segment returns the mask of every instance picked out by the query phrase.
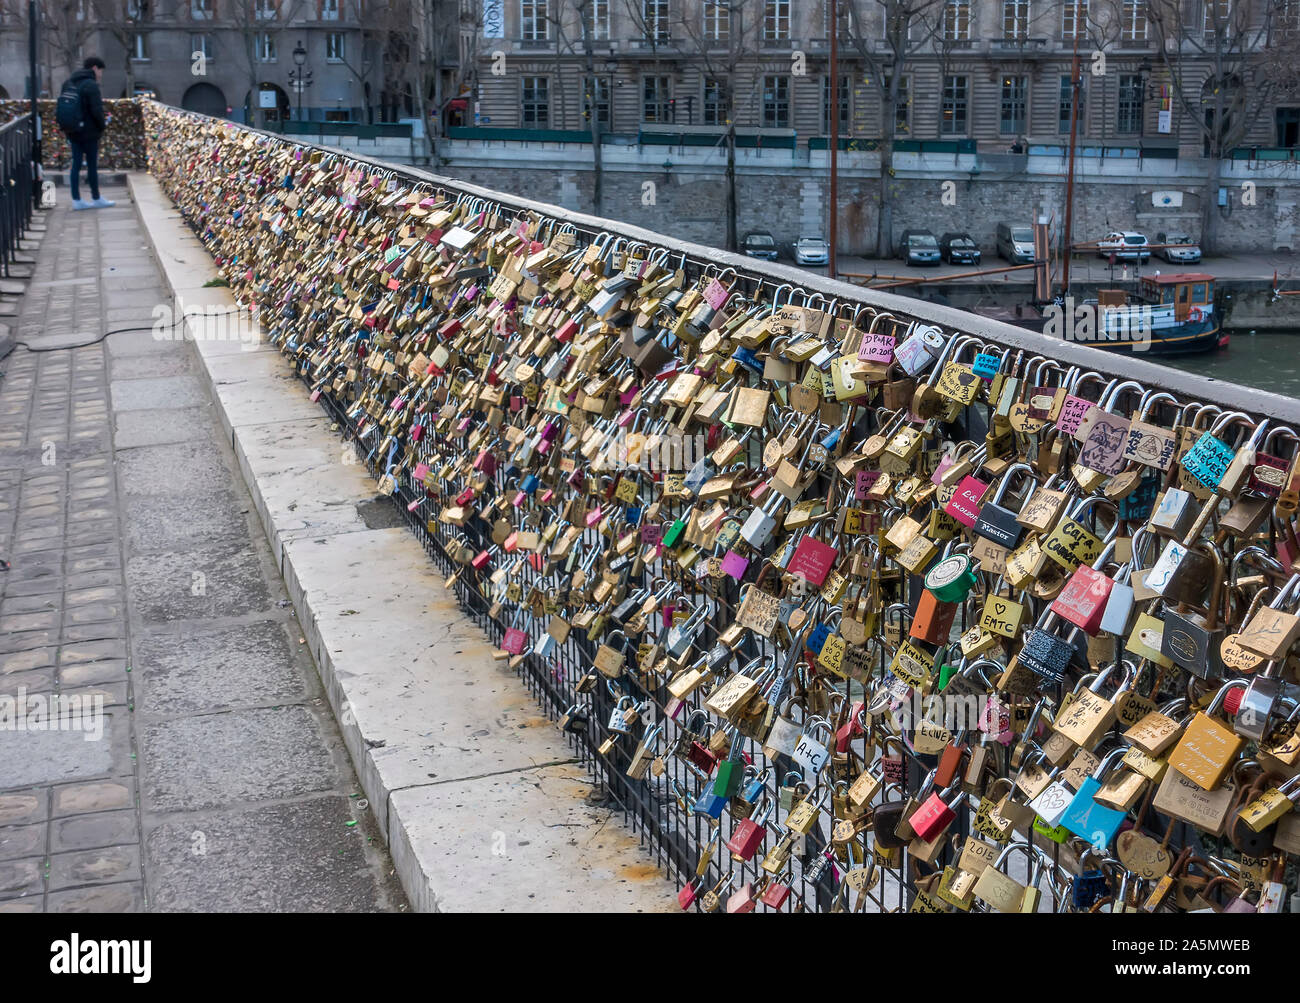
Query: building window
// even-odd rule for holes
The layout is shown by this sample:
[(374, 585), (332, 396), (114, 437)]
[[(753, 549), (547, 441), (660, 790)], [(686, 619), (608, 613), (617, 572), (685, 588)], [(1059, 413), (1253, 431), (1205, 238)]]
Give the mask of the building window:
[(969, 78), (964, 75), (950, 75), (944, 77), (941, 110), (941, 131), (942, 135), (965, 136), (968, 131), (969, 89)]
[(214, 15), (214, 0), (190, 0), (190, 10), (191, 18), (195, 20), (211, 20)]
[(1147, 35), (1147, 20), (1145, 0), (1124, 0), (1121, 17), (1121, 41), (1125, 43), (1145, 42)]
[(710, 126), (727, 126), (730, 116), (730, 110), (726, 80), (705, 77), (703, 87), (703, 124)]
[(971, 11), (970, 0), (946, 0), (943, 15), (943, 38), (947, 41), (968, 41), (970, 37)]
[(1088, 19), (1088, 0), (1062, 0), (1062, 20), (1061, 35), (1063, 40), (1074, 42), (1077, 23), (1081, 32), (1080, 39), (1086, 38)]
[(703, 0), (703, 22), (702, 26), (703, 36), (706, 41), (727, 41), (730, 36), (731, 12), (727, 0)]
[[(852, 3), (847, 0), (841, 0), (836, 5), (836, 14), (838, 25), (837, 39), (851, 39), (857, 37), (854, 30), (854, 9)], [(829, 25), (831, 20), (830, 3), (824, 1), (822, 24)]]
[(671, 121), (671, 82), (669, 76), (647, 76), (642, 78), (642, 123), (667, 123)]
[(1282, 38), (1291, 38), (1300, 31), (1300, 2), (1296, 0), (1279, 0), (1274, 19), (1275, 29)]
[(523, 76), (521, 83), (521, 125), (526, 128), (549, 128), (549, 78), (544, 76)]
[[(894, 135), (899, 136), (910, 135), (910, 110), (911, 106), (910, 91), (910, 78), (904, 75), (899, 82), (897, 102), (894, 109)], [(886, 75), (884, 81), (885, 94), (888, 95), (892, 85), (891, 77)]]
[(584, 77), (584, 93), (583, 102), (584, 118), (590, 123), (591, 111), (594, 102), (596, 110), (598, 127), (605, 131), (611, 131), (610, 92), (610, 81), (608, 77)]
[(331, 32), (326, 34), (326, 58), (328, 62), (342, 62), (345, 58), (345, 35), (340, 32)]
[(1027, 78), (1023, 76), (1003, 76), (1001, 82), (1000, 135), (1018, 136), (1024, 133), (1026, 128)]
[(127, 0), (126, 7), (126, 15), (128, 20), (138, 21), (148, 19), (150, 14), (148, 0)]
[(1230, 32), (1233, 12), (1231, 0), (1204, 0), (1204, 34), (1211, 37), (1216, 31), (1222, 32), (1226, 37)]
[(1141, 133), (1143, 121), (1143, 77), (1135, 74), (1122, 74), (1119, 79), (1116, 129), (1120, 133)]
[(765, 0), (762, 30), (762, 39), (766, 41), (788, 39), (790, 35), (790, 0)]
[(339, 7), (339, 0), (320, 0), (320, 16), (321, 20), (330, 21), (338, 21), (340, 16)]
[[(1060, 88), (1058, 106), (1058, 134), (1067, 135), (1071, 132), (1071, 118), (1074, 90), (1071, 83), (1071, 75), (1061, 75), (1060, 80)], [(1081, 131), (1084, 127), (1086, 104), (1086, 88), (1087, 76), (1081, 74), (1079, 82), (1079, 104), (1077, 120)]]
[(262, 20), (272, 20), (277, 18), (278, 14), (278, 0), (255, 0), (255, 18)]
[(901, 35), (905, 29), (906, 41), (911, 42), (917, 40), (917, 32), (924, 28), (925, 24), (918, 25), (920, 18), (916, 13), (911, 11), (904, 5), (896, 5), (891, 16), (887, 15), (881, 17), (882, 29), (882, 39), (886, 41), (892, 41), (897, 35)]
[(1300, 107), (1280, 107), (1275, 110), (1275, 116), (1277, 143), (1278, 147), (1291, 148), (1300, 146)]
[(277, 58), (275, 37), (269, 33), (258, 33), (255, 38), (255, 52), (259, 62), (275, 62)]
[(585, 24), (590, 40), (608, 40), (610, 36), (609, 0), (588, 0), (584, 9)]
[(762, 114), (762, 127), (767, 128), (790, 128), (790, 77), (783, 75), (768, 75), (763, 77)]
[(206, 61), (211, 61), (213, 57), (214, 48), (212, 40), (212, 36), (205, 34), (190, 34), (191, 58), (196, 54), (200, 56)]
[(1003, 7), (1003, 38), (1013, 40), (1025, 40), (1028, 36), (1030, 17), (1030, 0), (1004, 0)]
[(652, 41), (668, 41), (671, 36), (671, 25), (669, 19), (669, 9), (668, 0), (643, 0), (642, 8), (644, 24), (645, 38)]
[(520, 9), (521, 39), (525, 41), (545, 41), (549, 39), (549, 22), (547, 14), (547, 0), (521, 0)]
[[(851, 90), (850, 78), (846, 75), (841, 75), (839, 86), (839, 114), (838, 131), (841, 136), (847, 136), (851, 129), (850, 96)], [(822, 76), (821, 113), (822, 133), (829, 136), (831, 124), (831, 113), (830, 76)]]
[(150, 49), (148, 35), (144, 33), (137, 33), (132, 36), (132, 59), (135, 61), (146, 61), (150, 60)]

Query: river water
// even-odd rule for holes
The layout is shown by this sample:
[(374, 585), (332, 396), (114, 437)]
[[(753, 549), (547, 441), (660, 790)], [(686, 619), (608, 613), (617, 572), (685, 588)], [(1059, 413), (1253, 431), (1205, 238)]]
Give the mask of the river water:
[(1293, 397), (1300, 398), (1300, 332), (1251, 334), (1233, 332), (1228, 347), (1212, 352), (1184, 357), (1154, 358), (1150, 361), (1198, 374)]

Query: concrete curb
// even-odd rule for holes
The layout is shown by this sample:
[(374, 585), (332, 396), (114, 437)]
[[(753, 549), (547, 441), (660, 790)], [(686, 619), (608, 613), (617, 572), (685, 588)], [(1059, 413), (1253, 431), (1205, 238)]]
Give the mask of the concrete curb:
[[(592, 787), (582, 766), (515, 674), (493, 659), (484, 633), (462, 613), (412, 532), (385, 519), (387, 500), (377, 507), (373, 482), (276, 350), (220, 337), (227, 331), (223, 317), (194, 314), (185, 322), (210, 383), (214, 403), (271, 546), (360, 781), (390, 847), (398, 877), (416, 911), (672, 911), (677, 903), (657, 867), (610, 812), (584, 803)], [(151, 176), (131, 174), (127, 183), (166, 284), (185, 307), (235, 308), (229, 289), (203, 285), (218, 274), (209, 255)]]

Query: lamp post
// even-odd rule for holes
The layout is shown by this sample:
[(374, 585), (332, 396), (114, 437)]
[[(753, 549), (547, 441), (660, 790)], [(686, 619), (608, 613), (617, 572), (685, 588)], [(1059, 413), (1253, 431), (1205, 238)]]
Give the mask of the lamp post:
[(292, 57), (297, 69), (290, 71), (290, 78), (297, 93), (297, 120), (302, 122), (302, 97), (304, 89), (311, 85), (312, 71), (304, 69), (308, 53), (300, 39), (292, 52)]

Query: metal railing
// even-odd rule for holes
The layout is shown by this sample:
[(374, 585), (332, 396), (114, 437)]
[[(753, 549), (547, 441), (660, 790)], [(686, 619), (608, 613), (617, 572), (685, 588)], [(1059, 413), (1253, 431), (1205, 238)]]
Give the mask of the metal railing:
[[(391, 498), (431, 557), (445, 570), (462, 609), (499, 645), (510, 627), (526, 632), (530, 644), (510, 662), (520, 678), (553, 718), (580, 703), (588, 710), (588, 727), (566, 733), (587, 768), (670, 877), (682, 886), (695, 878), (702, 853), (726, 827), (713, 828), (704, 815), (690, 811), (682, 795), (700, 783), (685, 759), (667, 754), (695, 704), (690, 702), (675, 718), (664, 712), (670, 701), (662, 683), (627, 673), (614, 685), (601, 676), (595, 689), (579, 697), (578, 682), (590, 674), (599, 642), (585, 639), (577, 627), (547, 656), (536, 652), (547, 633), (549, 610), (535, 615), (521, 599), (506, 609), (492, 599), (494, 564), (478, 572), (456, 553), (466, 547), (475, 554), (493, 546), (493, 526), (475, 515), (460, 527), (440, 522), (425, 487), (442, 475), (414, 468), (396, 481)], [(480, 199), (509, 211), (530, 212), (575, 228), (581, 241), (609, 232), (668, 251), (693, 280), (706, 267), (735, 268), (738, 289), (750, 296), (796, 285), (844, 304), (866, 306), (975, 336), (1026, 353), (1045, 354), (1098, 373), (1119, 375), (1177, 395), (1181, 401), (1213, 401), (1228, 408), (1292, 423), (1300, 422), (1300, 401), (1172, 370), (1138, 359), (1117, 360), (1107, 353), (934, 304), (873, 291), (678, 240), (673, 237), (358, 156), (322, 149), (323, 162), (339, 162), (420, 186)], [(831, 909), (845, 864), (832, 852), (828, 817), (809, 833), (788, 878), (795, 891), (784, 908)], [(627, 771), (640, 734), (638, 725), (603, 754), (598, 749), (620, 694), (648, 702), (666, 728), (658, 748), (665, 753), (664, 773), (633, 780)], [(706, 651), (733, 619), (740, 586), (724, 576), (706, 589), (696, 576), (667, 565), (647, 570), (645, 582), (673, 580), (696, 603), (705, 595), (716, 604), (713, 616), (705, 622), (700, 647)], [(315, 385), (319, 401), (359, 448), (377, 478), (385, 474), (387, 460), (359, 408), (335, 397), (327, 386)], [(908, 873), (900, 880), (888, 871), (871, 896), (878, 909), (906, 909), (915, 892)], [(761, 854), (744, 863), (728, 862), (725, 848), (715, 853), (700, 893), (731, 867), (739, 882), (758, 879)], [(522, 597), (534, 588), (554, 596), (559, 583), (525, 560), (518, 571)], [(901, 749), (903, 792), (915, 791), (930, 764), (908, 749)], [(736, 651), (739, 664), (774, 653), (770, 642), (750, 636)], [(272, 343), (292, 353), (297, 348), (295, 324), (277, 322), (270, 331)], [(768, 761), (758, 741), (746, 744), (757, 770), (772, 768), (780, 781), (789, 759)], [(484, 498), (509, 489), (505, 464), (492, 473)], [(1196, 832), (1179, 822), (1171, 832), (1173, 846), (1196, 841)], [(187, 220), (210, 245), (214, 233), (198, 219)], [(280, 145), (289, 141), (272, 133), (250, 130)], [(601, 534), (588, 527), (581, 542), (596, 542)], [(968, 821), (963, 813), (954, 831), (965, 836)], [(920, 582), (901, 582), (904, 599)], [(1060, 845), (1042, 840), (1048, 854), (1057, 855)], [(299, 376), (311, 386), (311, 377), (299, 366)], [(881, 658), (872, 671), (885, 670)]]
[(0, 126), (0, 276), (9, 277), (11, 265), (20, 247), (20, 242), (32, 220), (34, 205), (39, 189), (36, 183), (33, 155), (35, 149), (33, 116), (28, 113)]

